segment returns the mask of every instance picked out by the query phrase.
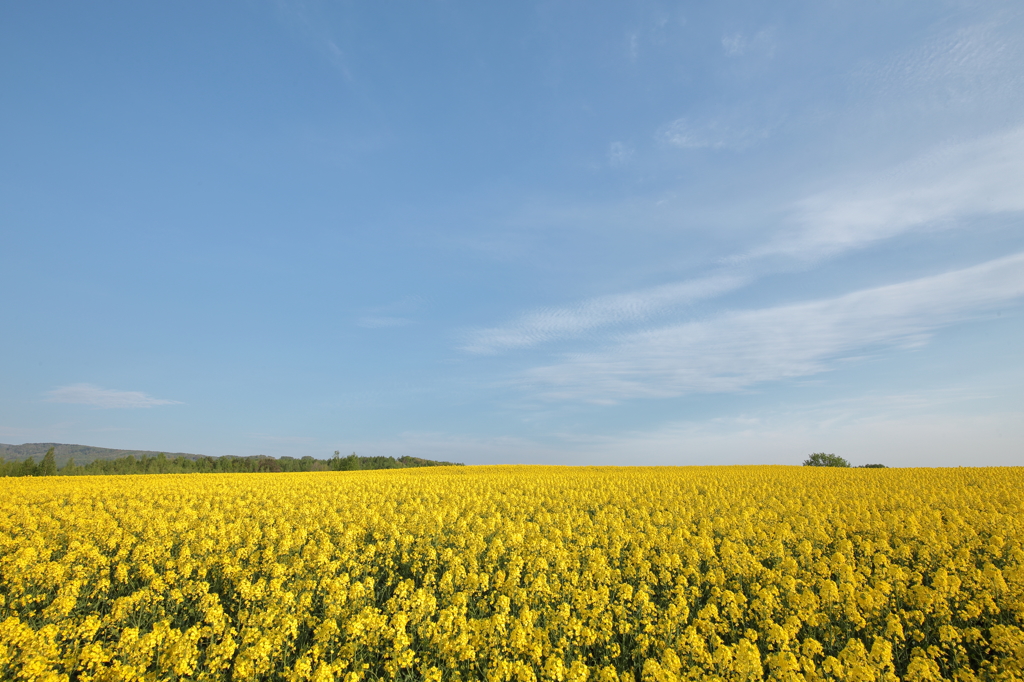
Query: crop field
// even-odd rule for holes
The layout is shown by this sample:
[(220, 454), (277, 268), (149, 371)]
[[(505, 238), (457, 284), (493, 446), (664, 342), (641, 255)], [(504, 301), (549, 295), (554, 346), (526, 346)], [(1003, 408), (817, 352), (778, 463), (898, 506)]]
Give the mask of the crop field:
[(613, 468), (464, 467), (357, 472), (24, 478), (0, 480), (0, 680), (759, 680), (1022, 680), (1024, 671), (1024, 469), (839, 469), (806, 467)]

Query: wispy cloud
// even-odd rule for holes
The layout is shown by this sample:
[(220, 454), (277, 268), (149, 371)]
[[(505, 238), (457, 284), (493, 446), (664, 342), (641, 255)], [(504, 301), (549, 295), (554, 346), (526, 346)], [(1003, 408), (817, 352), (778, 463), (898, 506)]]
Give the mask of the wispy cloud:
[(280, 16), (292, 26), (299, 31), (306, 41), (313, 47), (351, 84), (355, 81), (347, 56), (332, 36), (330, 23), (318, 14), (318, 8), (311, 6), (311, 4), (289, 0), (277, 0), (276, 5)]
[(774, 28), (765, 28), (749, 38), (742, 32), (724, 36), (721, 41), (722, 46), (726, 55), (732, 57), (739, 57), (751, 52), (757, 52), (773, 58), (777, 45)]
[(632, 31), (626, 35), (626, 52), (629, 60), (635, 62), (639, 55), (640, 38), (638, 32)]
[(357, 320), (355, 324), (360, 327), (371, 329), (400, 327), (409, 325), (414, 322), (407, 318), (399, 317), (377, 316), (375, 317), (364, 317)]
[(530, 347), (546, 342), (575, 337), (598, 328), (643, 321), (704, 299), (709, 299), (739, 288), (748, 282), (748, 278), (740, 275), (723, 274), (625, 293), (592, 298), (575, 306), (547, 308), (533, 311), (505, 325), (472, 331), (464, 337), (463, 350), (478, 354), (490, 354), (513, 349)]
[(580, 336), (604, 327), (649, 321), (695, 302), (712, 299), (747, 285), (779, 267), (791, 268), (794, 260), (810, 265), (917, 229), (953, 229), (970, 223), (962, 219), (973, 215), (1024, 212), (1024, 126), (1002, 133), (944, 146), (864, 180), (850, 182), (790, 203), (788, 222), (767, 241), (744, 252), (723, 258), (719, 272), (705, 277), (581, 301), (577, 304), (532, 310), (505, 324), (471, 331), (462, 336), (461, 350), (479, 354), (491, 354)]
[(606, 350), (569, 356), (559, 364), (534, 368), (522, 378), (524, 384), (537, 386), (544, 397), (595, 402), (614, 402), (635, 397), (667, 397), (691, 393), (736, 391), (761, 382), (812, 375), (831, 369), (837, 359), (881, 346), (924, 344), (932, 331), (1008, 303), (1024, 295), (1024, 252), (969, 268), (898, 284), (864, 290), (831, 299), (755, 310), (729, 312), (709, 320), (684, 323), (627, 334)]
[(694, 121), (683, 116), (672, 121), (657, 131), (655, 138), (663, 144), (683, 149), (725, 149), (742, 150), (768, 136), (768, 129), (733, 125), (718, 119), (712, 119), (705, 121)]
[(607, 155), (608, 159), (608, 164), (613, 167), (621, 166), (625, 164), (630, 160), (634, 153), (633, 149), (630, 145), (617, 141), (610, 144)]
[(1024, 211), (1024, 126), (1007, 132), (943, 147), (888, 171), (868, 181), (809, 196), (795, 203), (792, 208), (794, 227), (784, 231), (766, 244), (729, 260), (733, 262), (775, 255), (790, 256), (805, 260), (815, 260), (890, 238), (913, 229), (952, 225), (952, 221), (971, 215)]
[(46, 399), (50, 402), (89, 405), (102, 408), (147, 408), (163, 405), (182, 404), (178, 401), (155, 398), (142, 392), (107, 389), (90, 384), (83, 383), (60, 387), (48, 392)]
[(1003, 11), (986, 21), (945, 32), (877, 67), (866, 67), (855, 74), (855, 80), (862, 82), (882, 96), (898, 102), (917, 102), (920, 106), (933, 107), (938, 103), (955, 106), (959, 103), (975, 106), (983, 101), (990, 106), (995, 102), (1020, 102), (1024, 77), (1019, 67), (1024, 53), (1024, 45), (1019, 38), (1024, 16), (1019, 8), (1011, 12)]

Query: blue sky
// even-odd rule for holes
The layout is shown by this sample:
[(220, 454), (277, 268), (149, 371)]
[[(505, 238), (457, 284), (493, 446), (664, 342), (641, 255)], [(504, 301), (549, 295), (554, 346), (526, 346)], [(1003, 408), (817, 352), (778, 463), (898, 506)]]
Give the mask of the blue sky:
[(1024, 464), (1024, 10), (1018, 2), (424, 3), (250, 2), (220, 3), (4, 3), (0, 19), (0, 443), (49, 441), (223, 455), (412, 455), (474, 463), (647, 464), (799, 463), (810, 451), (835, 452), (852, 461), (927, 466)]

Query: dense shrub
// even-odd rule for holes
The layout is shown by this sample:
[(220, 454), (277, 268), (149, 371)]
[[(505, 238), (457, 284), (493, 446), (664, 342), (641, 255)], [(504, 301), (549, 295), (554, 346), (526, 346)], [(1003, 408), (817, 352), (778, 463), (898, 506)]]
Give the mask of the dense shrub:
[(834, 454), (821, 453), (812, 453), (803, 463), (804, 466), (816, 466), (839, 467), (850, 467), (849, 462), (843, 458)]

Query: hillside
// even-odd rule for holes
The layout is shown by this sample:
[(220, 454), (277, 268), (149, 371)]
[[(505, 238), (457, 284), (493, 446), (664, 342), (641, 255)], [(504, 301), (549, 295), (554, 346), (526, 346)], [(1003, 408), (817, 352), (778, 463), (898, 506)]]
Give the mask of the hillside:
[[(262, 455), (245, 457), (231, 456), (214, 457), (194, 454), (112, 449), (78, 445), (51, 443), (33, 443), (17, 446), (0, 444), (0, 477), (16, 476), (115, 474), (175, 473), (342, 471), (449, 466), (462, 466), (457, 463), (428, 460), (411, 456), (397, 458), (385, 456), (360, 457), (355, 454), (341, 458), (337, 452), (331, 459), (319, 459), (308, 456), (297, 458), (286, 456), (275, 458)], [(57, 469), (40, 469), (43, 457), (52, 446)]]
[[(9, 461), (22, 461), (29, 457), (35, 457), (38, 462), (50, 447), (54, 448), (55, 459), (58, 467), (63, 467), (70, 459), (74, 459), (76, 464), (81, 465), (100, 460), (114, 460), (132, 456), (139, 460), (143, 457), (154, 458), (160, 453), (156, 451), (128, 450), (105, 448), (73, 444), (51, 443), (27, 443), (20, 445), (0, 444), (0, 458)], [(189, 459), (197, 459), (203, 455), (184, 453), (168, 453), (164, 455), (171, 459), (182, 457)]]

